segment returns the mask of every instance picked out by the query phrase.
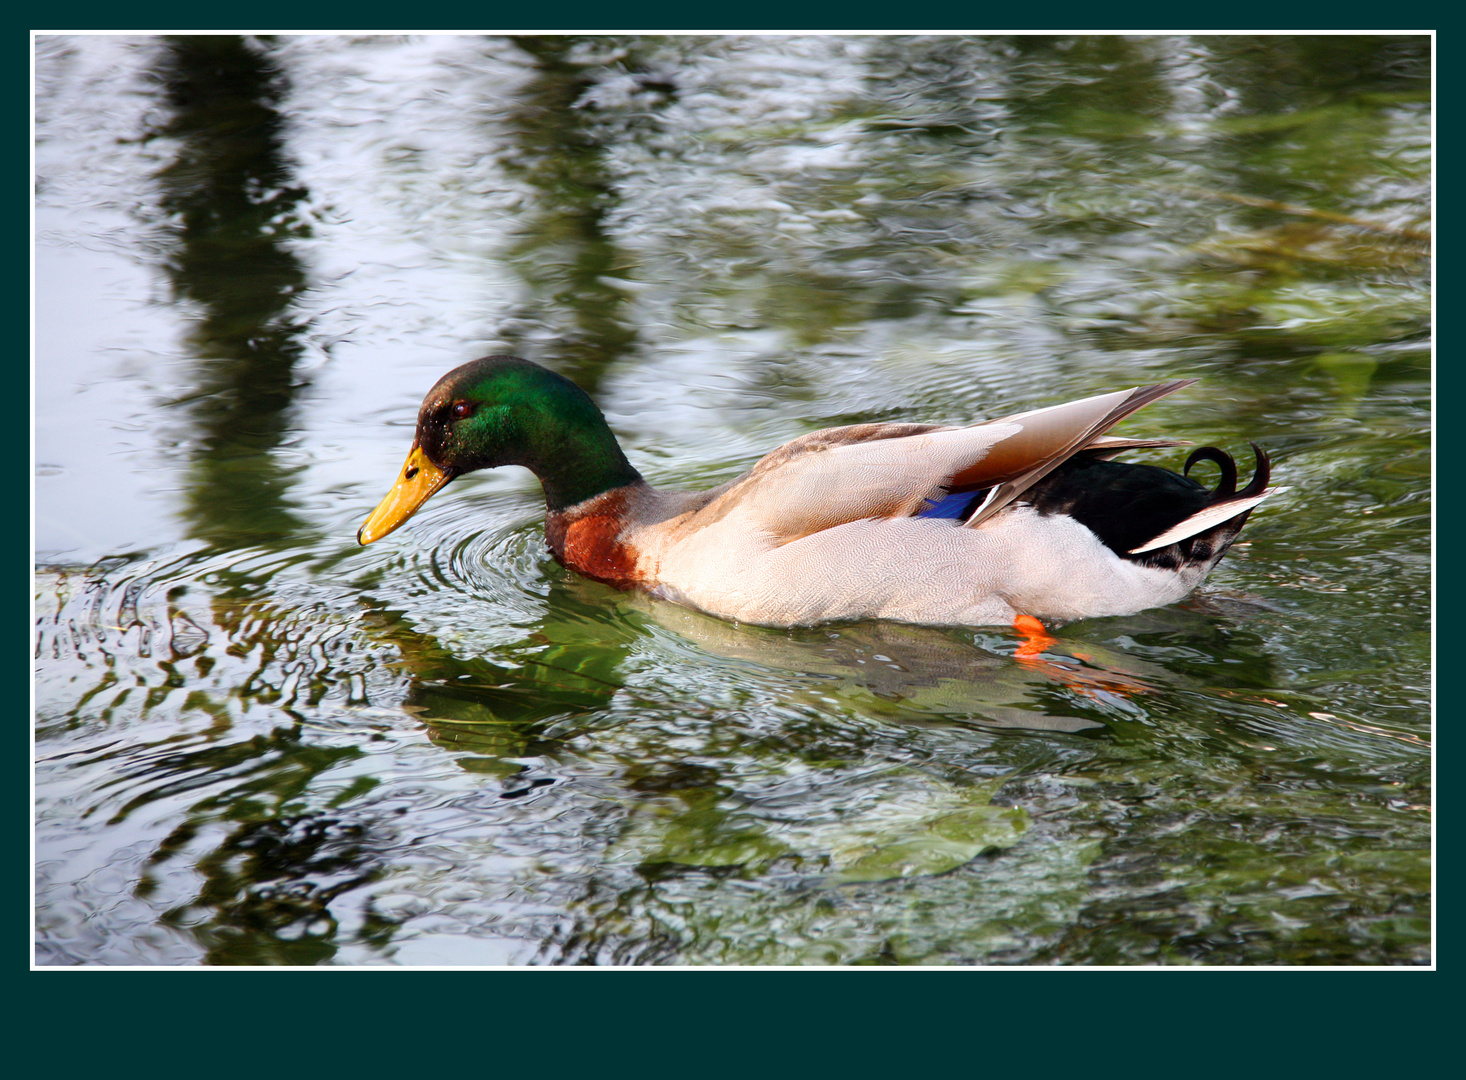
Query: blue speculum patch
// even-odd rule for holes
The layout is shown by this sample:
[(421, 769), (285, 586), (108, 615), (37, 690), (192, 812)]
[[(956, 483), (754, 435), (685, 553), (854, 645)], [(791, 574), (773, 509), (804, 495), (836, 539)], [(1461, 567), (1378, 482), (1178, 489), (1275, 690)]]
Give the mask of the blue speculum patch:
[(982, 490), (951, 493), (938, 500), (928, 500), (928, 504), (914, 516), (926, 518), (948, 518), (960, 521), (970, 517), (975, 507), (980, 504), (987, 494), (988, 488)]

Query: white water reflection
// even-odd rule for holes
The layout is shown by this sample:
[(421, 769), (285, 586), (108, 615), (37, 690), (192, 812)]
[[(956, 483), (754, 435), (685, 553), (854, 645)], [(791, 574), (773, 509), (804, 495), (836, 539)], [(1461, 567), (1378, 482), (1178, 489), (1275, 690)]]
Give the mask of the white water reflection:
[(144, 75), (155, 47), (145, 39), (100, 38), (38, 40), (35, 253), (35, 373), (36, 557), (87, 563), (110, 553), (160, 546), (181, 536), (170, 520), (176, 509), (178, 459), (168, 435), (159, 438), (155, 411), (175, 388), (169, 369), (181, 360), (179, 313), (164, 306), (160, 278), (139, 255), (156, 249), (156, 236), (136, 215), (151, 190), (150, 177), (163, 160), (163, 150), (139, 143), (152, 104)]

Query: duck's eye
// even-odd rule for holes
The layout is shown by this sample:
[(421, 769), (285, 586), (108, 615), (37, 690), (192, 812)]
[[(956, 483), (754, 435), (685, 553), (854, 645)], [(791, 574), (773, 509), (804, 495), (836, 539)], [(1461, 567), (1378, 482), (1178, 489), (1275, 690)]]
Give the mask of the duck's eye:
[(465, 401), (458, 401), (453, 403), (451, 410), (451, 414), (454, 419), (461, 419), (470, 415), (473, 412), (471, 404)]

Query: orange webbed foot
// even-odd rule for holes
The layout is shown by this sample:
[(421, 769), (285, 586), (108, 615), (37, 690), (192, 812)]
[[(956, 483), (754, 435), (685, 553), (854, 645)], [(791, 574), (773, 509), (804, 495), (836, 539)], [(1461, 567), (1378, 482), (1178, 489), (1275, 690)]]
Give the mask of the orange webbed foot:
[(1021, 614), (1016, 616), (1013, 626), (1016, 632), (1024, 639), (1015, 653), (1015, 657), (1021, 659), (1032, 659), (1041, 656), (1047, 648), (1057, 643), (1057, 639), (1049, 635), (1045, 627), (1037, 618)]
[[(1117, 694), (1123, 697), (1151, 692), (1152, 688), (1142, 680), (1128, 672), (1114, 671), (1091, 674), (1072, 662), (1051, 659), (1045, 656), (1046, 650), (1059, 643), (1058, 639), (1049, 634), (1039, 619), (1027, 615), (1017, 615), (1012, 627), (1023, 639), (1014, 654), (1014, 659), (1025, 666), (1038, 671), (1084, 696), (1095, 697), (1102, 692)], [(1089, 662), (1092, 657), (1088, 654), (1076, 652), (1072, 655), (1080, 661)]]

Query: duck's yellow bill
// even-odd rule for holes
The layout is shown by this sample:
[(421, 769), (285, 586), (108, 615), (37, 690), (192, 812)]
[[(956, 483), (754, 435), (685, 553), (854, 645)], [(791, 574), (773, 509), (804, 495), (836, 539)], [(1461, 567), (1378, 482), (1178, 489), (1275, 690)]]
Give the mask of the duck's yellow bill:
[(418, 445), (414, 444), (409, 453), (398, 481), (358, 530), (357, 539), (362, 546), (386, 536), (407, 521), (429, 498), (452, 478), (452, 474), (439, 468), (429, 460)]

